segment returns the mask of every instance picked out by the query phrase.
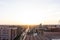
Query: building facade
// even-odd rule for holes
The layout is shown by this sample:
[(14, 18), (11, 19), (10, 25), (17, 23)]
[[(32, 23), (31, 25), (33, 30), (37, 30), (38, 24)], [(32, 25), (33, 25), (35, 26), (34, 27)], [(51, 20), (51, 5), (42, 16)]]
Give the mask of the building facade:
[(14, 26), (0, 25), (0, 40), (12, 40), (18, 35), (18, 31), (17, 33), (18, 30), (17, 29), (19, 28)]

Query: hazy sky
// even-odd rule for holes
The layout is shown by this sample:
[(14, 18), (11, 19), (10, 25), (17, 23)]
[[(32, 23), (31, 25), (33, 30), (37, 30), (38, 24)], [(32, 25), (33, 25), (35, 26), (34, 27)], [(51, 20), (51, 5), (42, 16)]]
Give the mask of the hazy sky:
[(0, 0), (0, 24), (37, 24), (41, 23), (48, 24), (46, 23), (52, 24), (50, 23), (54, 24), (59, 22), (57, 21), (60, 20), (60, 0)]

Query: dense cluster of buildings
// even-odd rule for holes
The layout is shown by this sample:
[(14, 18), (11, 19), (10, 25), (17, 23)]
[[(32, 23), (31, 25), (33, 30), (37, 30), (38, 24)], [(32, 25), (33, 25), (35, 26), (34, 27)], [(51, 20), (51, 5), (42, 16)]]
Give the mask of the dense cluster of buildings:
[(32, 30), (32, 31), (39, 34), (40, 36), (41, 34), (41, 37), (49, 39), (53, 40), (51, 39), (60, 39), (60, 25), (39, 25)]
[[(41, 24), (36, 26), (32, 26), (31, 27), (29, 25), (30, 33), (32, 34), (32, 33), (36, 33), (37, 32), (38, 34), (46, 36), (44, 38), (47, 37), (48, 38), (48, 37), (52, 39), (54, 38), (60, 38), (60, 25), (41, 25)], [(19, 25), (0, 25), (0, 40), (13, 40), (17, 38), (19, 36), (26, 30), (27, 26), (22, 27), (22, 26), (19, 26)], [(43, 36), (41, 36), (42, 38)], [(28, 33), (29, 34), (29, 32)], [(53, 36), (51, 37), (51, 36)], [(25, 27), (26, 27), (26, 28)], [(25, 28), (25, 29), (24, 28)]]
[(14, 40), (14, 38), (15, 38), (22, 33), (22, 28), (20, 26), (8, 25), (0, 25), (0, 40)]

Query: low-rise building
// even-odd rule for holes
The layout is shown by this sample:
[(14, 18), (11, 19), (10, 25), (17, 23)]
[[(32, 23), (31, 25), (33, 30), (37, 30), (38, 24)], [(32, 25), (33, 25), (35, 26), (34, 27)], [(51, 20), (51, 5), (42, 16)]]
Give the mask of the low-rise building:
[(20, 30), (19, 31), (17, 26), (15, 26), (7, 25), (9, 26), (5, 25), (0, 25), (0, 40), (12, 40), (18, 35)]

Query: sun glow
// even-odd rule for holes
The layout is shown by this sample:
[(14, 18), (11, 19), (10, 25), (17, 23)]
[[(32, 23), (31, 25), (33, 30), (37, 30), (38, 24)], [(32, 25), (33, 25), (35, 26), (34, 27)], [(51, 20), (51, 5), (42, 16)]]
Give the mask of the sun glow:
[(39, 23), (46, 24), (56, 24), (60, 23), (60, 22), (57, 21), (60, 20), (60, 1), (58, 0), (47, 0), (49, 1), (45, 0), (37, 0), (39, 1), (35, 0), (4, 0), (6, 1), (1, 0), (0, 3), (0, 24), (7, 24), (10, 25), (10, 24), (14, 25), (12, 24), (17, 25), (15, 24), (20, 25), (30, 24), (28, 25), (33, 24), (41, 24)]
[(37, 24), (35, 25), (40, 24), (40, 19), (39, 15), (34, 14), (30, 13), (29, 14), (27, 13), (23, 14), (21, 16), (21, 23), (26, 24), (32, 25), (33, 24)]

